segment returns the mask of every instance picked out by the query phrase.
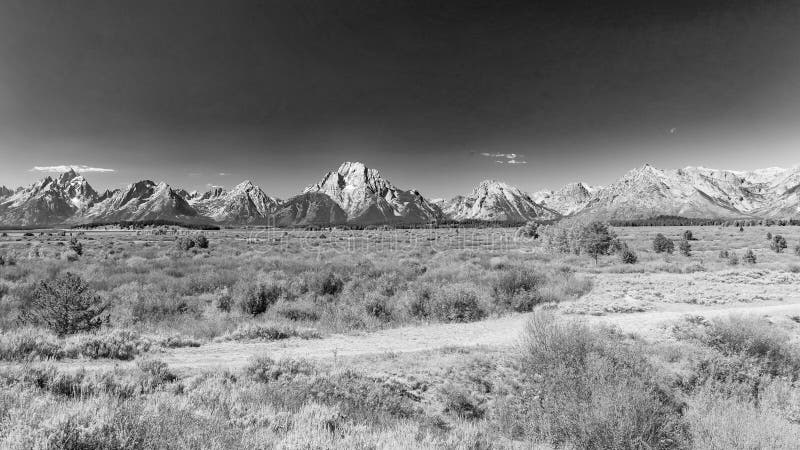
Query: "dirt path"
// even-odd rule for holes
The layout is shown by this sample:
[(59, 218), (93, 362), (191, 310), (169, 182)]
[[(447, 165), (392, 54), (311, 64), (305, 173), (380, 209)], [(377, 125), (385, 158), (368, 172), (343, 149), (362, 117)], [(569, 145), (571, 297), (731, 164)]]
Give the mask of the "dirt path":
[[(191, 372), (215, 369), (241, 370), (254, 356), (266, 355), (278, 360), (285, 357), (319, 359), (375, 354), (413, 352), (438, 349), (453, 346), (481, 346), (502, 348), (513, 346), (518, 340), (530, 315), (520, 314), (511, 316), (464, 324), (433, 324), (425, 326), (411, 326), (361, 334), (334, 335), (318, 340), (304, 340), (294, 339), (277, 342), (236, 342), (214, 343), (195, 348), (184, 348), (167, 351), (158, 357), (179, 372)], [(707, 318), (730, 314), (755, 314), (760, 316), (783, 317), (800, 315), (800, 298), (785, 301), (711, 306), (702, 306), (687, 304), (664, 304), (657, 310), (637, 313), (615, 314), (604, 316), (568, 316), (591, 323), (602, 323), (617, 326), (625, 332), (635, 333), (656, 339), (664, 337), (663, 324), (676, 320), (687, 314), (701, 315)], [(64, 361), (56, 364), (65, 368), (105, 369), (133, 363), (101, 360), (97, 361)]]

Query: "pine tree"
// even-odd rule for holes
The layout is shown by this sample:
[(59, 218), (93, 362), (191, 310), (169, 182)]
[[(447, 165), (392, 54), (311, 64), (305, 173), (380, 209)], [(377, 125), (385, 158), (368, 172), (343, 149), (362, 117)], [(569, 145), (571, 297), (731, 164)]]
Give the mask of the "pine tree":
[(107, 316), (104, 314), (109, 305), (102, 301), (78, 275), (67, 273), (52, 280), (40, 282), (34, 290), (32, 303), (22, 312), (20, 319), (23, 323), (44, 326), (52, 330), (60, 336), (82, 332), (91, 331), (101, 327)]

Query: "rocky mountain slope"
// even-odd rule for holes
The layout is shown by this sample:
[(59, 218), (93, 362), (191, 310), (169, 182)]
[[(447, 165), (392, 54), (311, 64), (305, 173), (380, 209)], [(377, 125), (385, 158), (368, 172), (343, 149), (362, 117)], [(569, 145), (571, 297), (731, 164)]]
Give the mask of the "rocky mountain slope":
[(748, 172), (718, 170), (701, 167), (688, 167), (681, 169), (663, 170), (647, 165), (630, 171), (615, 183), (598, 189), (578, 212), (606, 219), (622, 219), (647, 218), (659, 215), (673, 215), (697, 218), (719, 218), (756, 217), (776, 218), (797, 217), (800, 212), (800, 203), (797, 190), (800, 185), (800, 172), (797, 168), (789, 169), (766, 169)]
[(124, 188), (97, 193), (82, 176), (74, 171), (46, 177), (24, 188), (0, 188), (0, 226), (13, 227), (161, 219), (175, 221), (289, 226), (349, 224), (415, 224), (443, 220), (477, 220), (518, 222), (577, 214), (594, 216), (599, 219), (641, 219), (664, 215), (672, 215), (697, 218), (800, 218), (800, 167), (736, 171), (691, 167), (663, 170), (647, 165), (629, 171), (615, 182), (603, 187), (591, 187), (582, 183), (571, 183), (560, 189), (529, 194), (505, 183), (489, 180), (481, 182), (471, 193), (448, 200), (428, 200), (417, 191), (398, 189), (377, 171), (357, 162), (347, 162), (304, 190), (302, 194), (283, 202), (270, 196), (247, 180), (230, 190), (215, 188), (201, 194), (146, 180), (130, 184)]
[(97, 194), (83, 177), (71, 170), (54, 178), (49, 176), (25, 188), (20, 189), (2, 199), (0, 206), (0, 225), (7, 226), (27, 226), (33, 224), (47, 225), (61, 223), (80, 213), (96, 201)]
[(414, 190), (405, 191), (397, 188), (381, 176), (377, 170), (368, 168), (360, 162), (345, 162), (337, 170), (327, 173), (320, 182), (306, 188), (303, 193), (318, 193), (327, 195), (345, 211), (348, 221), (364, 224), (381, 223), (426, 223), (441, 218), (441, 212), (438, 207), (429, 202)]
[(558, 217), (558, 213), (535, 202), (531, 196), (515, 187), (502, 182), (491, 180), (483, 180), (469, 195), (456, 197), (448, 202), (444, 202), (443, 211), (446, 217), (452, 220), (476, 220), (522, 222), (537, 219), (552, 219)]
[(241, 183), (228, 192), (221, 188), (215, 188), (201, 195), (193, 194), (187, 194), (184, 198), (188, 197), (188, 203), (202, 215), (218, 222), (231, 223), (253, 223), (260, 222), (265, 223), (271, 213), (275, 212), (281, 202), (265, 194), (261, 188), (248, 180)]
[(553, 210), (562, 215), (570, 215), (583, 209), (598, 189), (579, 182), (577, 183), (570, 183), (558, 190), (554, 191), (538, 191), (530, 196), (536, 203)]
[(71, 218), (70, 221), (77, 223), (127, 221), (156, 220), (195, 221), (202, 219), (196, 210), (182, 197), (165, 182), (155, 183), (149, 180), (143, 180), (138, 182), (130, 184), (125, 188), (114, 192), (108, 198), (96, 203), (86, 210)]
[(336, 225), (347, 223), (347, 213), (330, 197), (324, 194), (319, 193), (309, 192), (291, 198), (279, 206), (277, 210), (272, 216), (272, 223), (277, 226)]

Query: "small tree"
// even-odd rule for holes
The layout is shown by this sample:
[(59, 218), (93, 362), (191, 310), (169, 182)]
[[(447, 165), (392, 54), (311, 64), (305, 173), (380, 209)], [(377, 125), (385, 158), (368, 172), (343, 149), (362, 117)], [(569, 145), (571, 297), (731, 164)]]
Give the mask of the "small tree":
[(766, 235), (766, 240), (771, 241), (773, 238), (772, 234), (770, 233), (772, 232), (767, 232)]
[(747, 249), (743, 257), (743, 261), (746, 263), (750, 264), (754, 264), (758, 261), (752, 249)]
[(70, 239), (69, 244), (70, 249), (72, 249), (77, 255), (81, 256), (83, 252), (83, 248), (81, 242), (77, 240), (78, 239), (74, 237)]
[(787, 248), (787, 243), (784, 237), (780, 235), (774, 235), (770, 244), (770, 248), (777, 253), (781, 253), (785, 249)]
[(622, 263), (627, 264), (636, 264), (638, 261), (638, 256), (633, 250), (629, 248), (627, 244), (623, 244), (619, 254), (620, 254), (620, 259)]
[(800, 256), (800, 244), (798, 244), (794, 247), (794, 251), (795, 255)]
[(685, 256), (691, 256), (691, 246), (688, 240), (684, 238), (680, 241), (679, 245), (679, 249), (681, 253)]
[(689, 241), (690, 241), (694, 240), (692, 231), (690, 230), (685, 230), (683, 234), (683, 239)]
[(671, 254), (674, 250), (674, 244), (672, 240), (665, 237), (662, 233), (658, 233), (653, 240), (653, 248), (656, 253), (663, 253), (665, 252)]
[(32, 303), (20, 314), (20, 319), (23, 323), (44, 326), (52, 330), (60, 336), (99, 329), (107, 318), (105, 312), (109, 305), (93, 292), (84, 281), (77, 275), (67, 273), (50, 281), (44, 281), (39, 283), (34, 290)]
[(611, 249), (611, 245), (615, 237), (614, 233), (610, 231), (607, 225), (601, 222), (592, 222), (582, 228), (580, 238), (581, 250), (588, 254), (595, 259), (596, 265), (600, 255), (608, 254)]
[(740, 226), (739, 229), (740, 232), (744, 232), (744, 227), (742, 226)]

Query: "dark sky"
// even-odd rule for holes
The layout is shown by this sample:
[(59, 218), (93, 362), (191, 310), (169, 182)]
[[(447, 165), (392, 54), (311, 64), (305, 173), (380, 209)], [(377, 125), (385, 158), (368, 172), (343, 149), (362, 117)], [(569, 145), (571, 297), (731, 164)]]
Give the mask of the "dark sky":
[[(345, 160), (358, 160), (379, 169), (399, 187), (416, 187), (431, 198), (467, 192), (483, 178), (502, 179), (530, 191), (578, 180), (601, 185), (646, 162), (664, 168), (692, 165), (739, 169), (800, 164), (800, 2), (775, 0), (607, 1), (330, 0), (234, 1), (63, 1), (1, 0), (0, 15), (0, 184), (21, 185), (44, 175), (31, 167), (77, 164), (116, 170), (85, 175), (99, 188), (147, 178), (193, 189), (205, 189), (207, 184), (231, 186), (248, 177), (272, 194), (286, 198)], [(480, 155), (512, 152), (518, 157)]]

